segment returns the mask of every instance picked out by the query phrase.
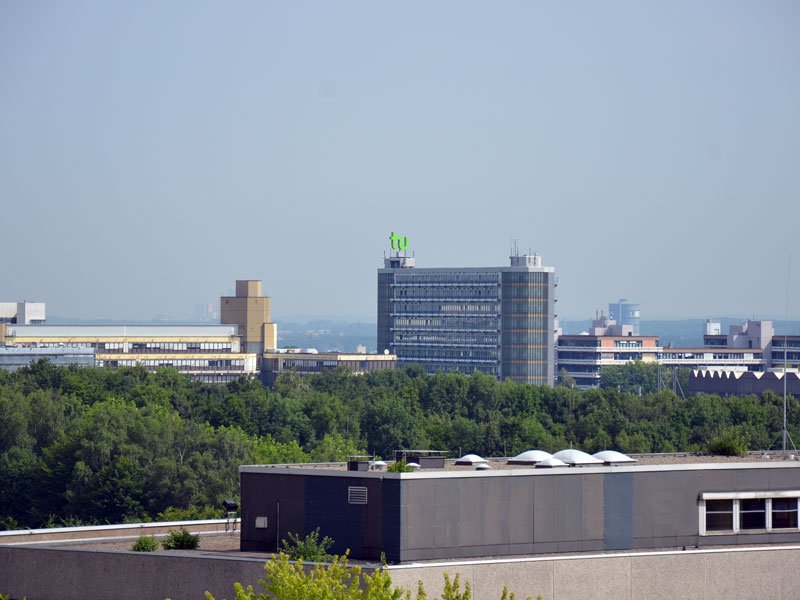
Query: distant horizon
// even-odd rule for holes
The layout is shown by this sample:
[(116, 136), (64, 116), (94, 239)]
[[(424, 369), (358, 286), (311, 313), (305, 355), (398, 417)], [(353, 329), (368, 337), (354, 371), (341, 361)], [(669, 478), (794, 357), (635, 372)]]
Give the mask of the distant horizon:
[[(86, 318), (58, 315), (48, 315), (47, 321), (54, 320), (58, 321), (62, 324), (69, 324), (69, 321), (81, 322), (148, 323), (170, 322), (191, 323), (201, 324), (219, 322), (217, 321), (204, 321), (200, 319), (192, 318), (167, 317), (155, 316), (148, 319), (132, 319), (105, 317), (98, 317)], [(305, 324), (316, 321), (349, 324), (363, 324), (368, 325), (377, 324), (377, 318), (360, 317), (356, 315), (332, 315), (289, 315), (285, 317), (272, 315), (272, 321)], [(770, 321), (774, 323), (787, 323), (800, 325), (800, 319), (780, 317), (776, 318), (766, 317), (725, 316), (715, 317), (706, 317), (688, 316), (684, 317), (666, 318), (657, 317), (640, 319), (642, 323), (702, 321), (734, 321), (743, 323), (749, 320), (762, 321)], [(595, 317), (588, 317), (564, 319), (559, 317), (559, 323), (570, 322), (591, 322)]]

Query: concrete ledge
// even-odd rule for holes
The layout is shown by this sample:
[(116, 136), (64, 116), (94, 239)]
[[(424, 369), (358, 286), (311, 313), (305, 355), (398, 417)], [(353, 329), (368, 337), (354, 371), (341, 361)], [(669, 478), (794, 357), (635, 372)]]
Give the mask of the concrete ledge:
[[(166, 535), (169, 531), (182, 528), (194, 534), (225, 533), (227, 520), (223, 519), (159, 522), (90, 526), (0, 531), (0, 545), (43, 543), (52, 543), (66, 541), (104, 541), (112, 539), (135, 539), (142, 535)], [(238, 532), (240, 524), (240, 519), (236, 518), (234, 525)]]

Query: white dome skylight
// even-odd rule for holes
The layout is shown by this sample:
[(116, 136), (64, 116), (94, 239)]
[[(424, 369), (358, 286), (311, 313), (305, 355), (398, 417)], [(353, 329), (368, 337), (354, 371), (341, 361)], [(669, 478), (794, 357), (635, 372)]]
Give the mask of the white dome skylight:
[(603, 464), (603, 461), (577, 449), (566, 449), (558, 452), (553, 455), (555, 457), (569, 465), (598, 465)]

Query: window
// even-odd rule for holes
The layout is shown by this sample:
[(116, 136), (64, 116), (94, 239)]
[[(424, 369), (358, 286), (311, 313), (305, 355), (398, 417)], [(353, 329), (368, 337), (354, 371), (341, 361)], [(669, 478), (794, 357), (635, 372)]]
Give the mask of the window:
[(710, 500), (706, 501), (705, 513), (706, 517), (706, 531), (724, 531), (733, 530), (733, 499), (726, 500)]
[(789, 528), (798, 529), (798, 498), (774, 498), (771, 503), (771, 517), (773, 529), (787, 529)]
[(700, 499), (700, 535), (757, 532), (771, 532), (777, 530), (798, 530), (798, 502), (800, 491), (777, 491), (775, 492), (752, 492), (702, 493)]
[(766, 529), (766, 499), (744, 499), (740, 501), (740, 530)]

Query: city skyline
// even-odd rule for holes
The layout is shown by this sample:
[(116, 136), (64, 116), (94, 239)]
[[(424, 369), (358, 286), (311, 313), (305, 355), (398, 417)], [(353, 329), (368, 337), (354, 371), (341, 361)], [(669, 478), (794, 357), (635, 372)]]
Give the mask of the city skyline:
[(5, 3), (0, 9), (0, 193), (4, 201), (4, 257), (0, 264), (3, 301), (40, 300), (58, 317), (146, 320), (159, 315), (190, 319), (194, 305), (219, 298), (236, 278), (262, 279), (276, 318), (320, 315), (375, 320), (375, 274), (393, 233), (404, 236), (420, 267), (504, 266), (515, 239), (557, 270), (558, 315), (571, 320), (589, 317), (621, 296), (641, 305), (644, 320), (717, 316), (784, 319), (789, 291), (789, 319), (800, 319), (800, 285), (793, 216), (800, 196), (796, 159), (800, 152), (800, 8), (792, 2), (623, 2), (606, 5), (440, 3), (404, 6), (242, 3), (232, 6), (195, 3), (116, 5), (88, 2)]

